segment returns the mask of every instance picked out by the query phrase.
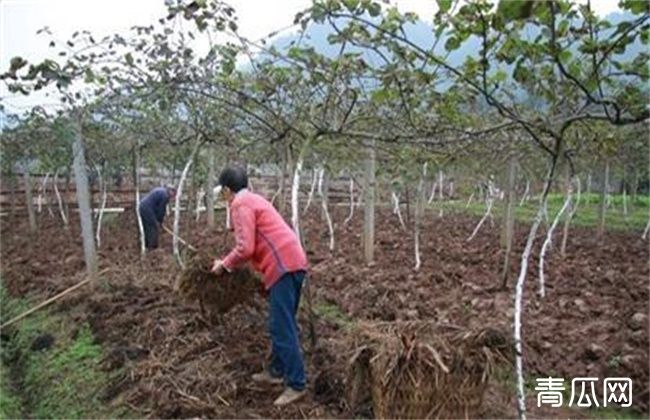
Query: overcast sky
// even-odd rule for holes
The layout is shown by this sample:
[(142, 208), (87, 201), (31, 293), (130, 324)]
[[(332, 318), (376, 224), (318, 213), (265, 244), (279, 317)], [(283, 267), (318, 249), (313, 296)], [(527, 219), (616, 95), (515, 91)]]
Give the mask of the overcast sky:
[[(48, 34), (36, 35), (37, 30), (48, 26), (57, 38), (64, 40), (70, 37), (74, 31), (87, 29), (98, 37), (118, 32), (125, 32), (134, 25), (146, 25), (154, 23), (165, 14), (164, 0), (0, 0), (0, 73), (7, 70), (12, 57), (19, 55), (30, 61), (39, 61), (51, 55), (53, 50), (48, 47)], [(311, 4), (311, 0), (232, 0), (228, 1), (237, 11), (240, 34), (250, 39), (259, 39), (274, 31), (291, 25), (294, 15)], [(19, 112), (37, 104), (46, 105), (56, 103), (55, 99), (46, 97), (42, 94), (34, 94), (27, 98), (20, 95), (12, 95), (8, 93), (3, 83), (0, 83), (0, 98), (10, 113)], [(412, 11), (428, 19), (436, 11), (435, 0), (392, 0), (403, 12)], [(617, 0), (592, 0), (592, 6), (601, 16), (617, 10)]]

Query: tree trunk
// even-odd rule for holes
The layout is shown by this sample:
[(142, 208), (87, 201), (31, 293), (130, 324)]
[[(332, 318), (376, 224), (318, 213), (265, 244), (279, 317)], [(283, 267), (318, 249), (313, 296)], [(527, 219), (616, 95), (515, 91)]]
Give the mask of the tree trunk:
[(55, 174), (53, 182), (55, 195), (57, 199), (58, 206), (62, 220), (64, 224), (64, 227), (67, 231), (69, 228), (69, 224), (66, 211), (65, 212), (65, 207), (60, 193), (58, 187), (58, 170)]
[(622, 197), (623, 205), (622, 207), (624, 219), (627, 223), (628, 217), (627, 192), (627, 172), (624, 165), (623, 175), (622, 188)]
[(23, 175), (25, 187), (25, 191), (26, 207), (28, 215), (29, 224), (30, 232), (35, 233), (37, 229), (35, 212), (33, 203), (32, 190), (32, 184), (29, 170), (26, 166), (23, 171)]
[(530, 180), (528, 179), (526, 179), (526, 184), (524, 192), (520, 201), (519, 206), (521, 206), (528, 200), (530, 188)]
[(140, 197), (140, 160), (141, 162), (140, 153), (141, 153), (139, 141), (136, 141), (136, 145), (134, 146), (133, 165), (133, 175), (135, 195), (135, 210), (139, 236), (139, 244), (141, 255), (145, 255), (146, 251), (145, 242), (145, 237), (142, 219), (139, 211)]
[(68, 167), (66, 172), (65, 179), (65, 194), (63, 198), (63, 203), (67, 220), (69, 221), (70, 219), (70, 211), (69, 207), (70, 197), (70, 188), (72, 168)]
[(515, 358), (517, 386), (517, 396), (519, 419), (525, 419), (526, 412), (523, 369), (523, 340), (521, 332), (523, 307), (523, 298), (524, 286), (528, 269), (528, 264), (534, 243), (535, 237), (542, 220), (555, 169), (555, 159), (551, 165), (539, 205), (538, 210), (530, 229), (525, 247), (521, 257), (520, 268), (515, 290), (514, 323), (514, 329), (513, 334), (515, 345)]
[(507, 283), (510, 265), (510, 260), (512, 248), (513, 236), (515, 220), (514, 213), (515, 187), (517, 161), (516, 156), (512, 154), (509, 159), (505, 197), (506, 200), (501, 239), (504, 252), (504, 260), (501, 277), (502, 283), (502, 287), (505, 288)]
[(290, 151), (288, 146), (283, 145), (282, 165), (279, 183), (279, 193), (278, 210), (283, 216), (285, 213), (286, 205), (286, 201), (285, 192), (287, 173), (291, 173), (291, 162)]
[(572, 198), (572, 189), (570, 183), (569, 185), (566, 198), (564, 203), (562, 207), (557, 214), (552, 224), (547, 232), (546, 238), (543, 244), (540, 252), (539, 263), (539, 293), (540, 297), (544, 298), (546, 294), (545, 289), (544, 263), (546, 251), (550, 247), (552, 239), (552, 235), (560, 219), (564, 213), (570, 205)]
[(637, 198), (637, 194), (639, 183), (639, 171), (635, 169), (632, 183), (631, 188), (631, 195), (630, 193), (631, 203), (634, 208)]
[(42, 190), (43, 198), (47, 208), (48, 212), (48, 213), (51, 217), (55, 217), (51, 207), (51, 203), (49, 197), (48, 198), (47, 181), (48, 181), (50, 177), (50, 173), (47, 173), (45, 178), (42, 184)]
[(409, 192), (410, 190), (408, 186), (406, 186), (404, 190), (405, 192), (406, 213), (406, 221), (410, 226), (411, 221), (410, 202), (410, 196)]
[(312, 202), (313, 196), (317, 182), (318, 174), (317, 168), (313, 168), (312, 173), (312, 180), (309, 195), (308, 194), (307, 202), (303, 210), (303, 215), (306, 214), (307, 210)]
[(350, 177), (349, 183), (350, 203), (350, 212), (347, 218), (345, 219), (344, 224), (346, 225), (349, 223), (353, 216), (354, 212), (354, 182), (352, 178)]
[(368, 265), (374, 261), (375, 215), (375, 194), (376, 180), (375, 176), (376, 172), (376, 159), (375, 144), (373, 140), (367, 147), (367, 156), (365, 164), (364, 208), (364, 224), (363, 239), (364, 259)]
[(299, 193), (300, 179), (303, 163), (303, 159), (301, 155), (298, 160), (294, 171), (291, 192), (291, 218), (292, 226), (297, 237), (299, 242), (301, 242), (301, 238), (299, 218)]
[[(422, 215), (424, 208), (424, 180), (426, 176), (426, 163), (424, 163), (417, 190), (416, 205), (414, 217), (414, 242), (415, 264), (414, 270), (417, 271), (421, 268), (420, 243), (420, 232)], [(442, 200), (442, 193), (441, 198)]]
[(99, 186), (101, 193), (101, 204), (99, 210), (97, 219), (96, 240), (97, 248), (100, 248), (101, 244), (101, 237), (100, 235), (103, 215), (107, 199), (107, 179), (103, 179), (102, 173), (99, 167), (97, 167), (98, 179)]
[(9, 177), (10, 187), (10, 196), (11, 206), (10, 210), (11, 218), (12, 219), (15, 217), (16, 213), (16, 205), (17, 199), (16, 195), (17, 178), (15, 174), (11, 173), (7, 176)]
[[(182, 194), (184, 183), (190, 168), (201, 143), (198, 140), (181, 174), (178, 185), (176, 189), (175, 207), (173, 229), (173, 253), (177, 262), (182, 269), (186, 267), (181, 258), (179, 248), (179, 232), (180, 210)], [(189, 203), (188, 205), (188, 212), (189, 210)]]
[(90, 203), (90, 193), (88, 183), (88, 178), (86, 168), (84, 144), (82, 134), (81, 117), (75, 122), (75, 136), (73, 146), (73, 163), (75, 178), (78, 205), (81, 224), (81, 228), (85, 261), (88, 274), (91, 279), (91, 284), (95, 285), (97, 280), (97, 257), (93, 233), (92, 218)]
[(206, 210), (207, 214), (207, 224), (209, 228), (214, 228), (215, 224), (215, 215), (214, 211), (215, 197), (214, 193), (215, 175), (215, 160), (213, 151), (209, 149), (208, 164), (208, 168), (207, 191), (206, 190), (207, 198)]
[(329, 246), (329, 250), (333, 252), (335, 244), (334, 237), (334, 231), (332, 221), (328, 210), (326, 194), (323, 191), (323, 180), (325, 172), (325, 168), (321, 168), (320, 173), (318, 184), (318, 193), (321, 199), (321, 203), (322, 213), (324, 217), (327, 224), (330, 238)]
[(601, 196), (599, 210), (599, 224), (597, 233), (599, 240), (603, 238), (606, 225), (607, 192), (608, 188), (609, 180), (609, 161), (610, 160), (606, 159), (604, 165), (604, 177), (601, 192)]
[(397, 215), (398, 219), (403, 230), (405, 231), (407, 230), (406, 225), (402, 217), (400, 207), (399, 197), (393, 190), (391, 193), (391, 197), (393, 204), (393, 214)]
[[(565, 218), (563, 230), (563, 236), (561, 246), (561, 254), (562, 258), (566, 257), (566, 246), (568, 241), (568, 237), (570, 224), (577, 210), (580, 201), (581, 193), (581, 189), (580, 178), (577, 176), (575, 176), (576, 188), (577, 189), (576, 200), (571, 202), (568, 209), (568, 214)], [(572, 180), (568, 179), (567, 191), (567, 195), (570, 188), (572, 188), (570, 184)]]

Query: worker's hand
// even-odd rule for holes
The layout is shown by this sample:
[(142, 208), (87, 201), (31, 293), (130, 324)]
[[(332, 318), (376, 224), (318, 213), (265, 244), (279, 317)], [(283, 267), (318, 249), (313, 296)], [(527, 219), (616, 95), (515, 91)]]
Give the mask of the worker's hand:
[(223, 274), (225, 270), (222, 262), (220, 259), (216, 259), (213, 264), (211, 270), (215, 275), (219, 276)]

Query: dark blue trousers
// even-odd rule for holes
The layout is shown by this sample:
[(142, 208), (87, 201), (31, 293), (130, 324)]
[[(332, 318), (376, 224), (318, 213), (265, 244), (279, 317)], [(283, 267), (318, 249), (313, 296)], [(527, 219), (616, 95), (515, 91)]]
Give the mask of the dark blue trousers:
[(304, 271), (285, 273), (270, 289), (269, 298), (269, 331), (272, 342), (272, 349), (271, 362), (269, 369), (272, 376), (283, 378), (286, 385), (296, 390), (304, 390), (306, 381), (303, 360), (300, 345), (298, 328), (296, 317), (299, 305), (302, 285), (305, 275)]

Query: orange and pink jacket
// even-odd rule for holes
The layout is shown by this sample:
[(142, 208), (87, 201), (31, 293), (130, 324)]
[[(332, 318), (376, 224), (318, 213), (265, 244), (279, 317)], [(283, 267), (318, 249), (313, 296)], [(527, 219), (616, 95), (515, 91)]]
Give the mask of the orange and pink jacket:
[(295, 233), (269, 201), (259, 195), (244, 189), (238, 192), (230, 203), (231, 221), (234, 231), (236, 243), (235, 247), (223, 260), (224, 267), (230, 271), (250, 261), (254, 269), (262, 274), (266, 290), (270, 289), (285, 273), (308, 269), (307, 257)]

